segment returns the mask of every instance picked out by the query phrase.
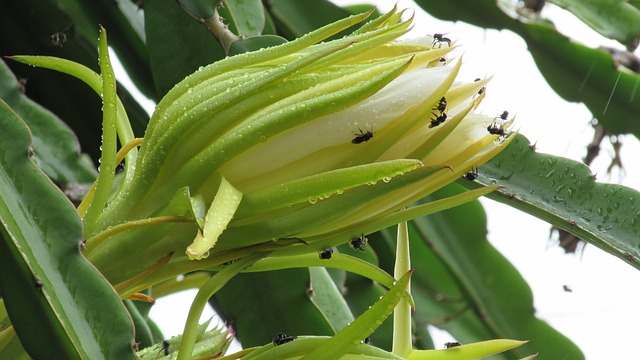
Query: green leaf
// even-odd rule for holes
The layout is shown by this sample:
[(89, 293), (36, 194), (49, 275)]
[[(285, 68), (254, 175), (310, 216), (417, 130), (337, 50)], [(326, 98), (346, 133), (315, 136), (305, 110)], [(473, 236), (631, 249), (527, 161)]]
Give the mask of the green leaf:
[[(446, 264), (455, 279), (449, 287), (459, 284), (460, 288), (459, 292), (471, 305), (471, 310), (481, 318), (490, 331), (500, 338), (530, 340), (530, 343), (514, 350), (516, 355), (521, 357), (536, 352), (551, 354), (568, 359), (583, 359), (584, 357), (578, 348), (566, 338), (548, 325), (534, 316), (533, 296), (527, 284), (517, 271), (486, 239), (486, 217), (479, 202), (475, 201), (412, 221), (418, 234), (411, 241), (424, 241)], [(425, 201), (447, 198), (463, 191), (459, 186), (452, 184), (428, 197)], [(445, 295), (459, 298), (456, 292), (449, 291)], [(414, 258), (414, 265), (419, 260)]]
[(135, 358), (132, 351), (133, 331), (131, 320), (117, 294), (99, 273), (80, 255), (78, 247), (82, 238), (82, 227), (75, 210), (60, 191), (29, 161), (27, 150), (30, 144), (29, 132), (22, 121), (3, 103), (0, 109), (0, 140), (2, 144), (0, 160), (0, 216), (2, 220), (2, 240), (0, 244), (0, 285), (7, 309), (18, 334), (25, 348), (34, 358), (49, 358), (53, 348), (60, 357), (68, 359), (80, 358), (91, 359), (113, 358), (124, 359)]
[[(535, 216), (559, 228), (565, 230), (640, 269), (640, 193), (630, 188), (614, 184), (596, 183), (588, 168), (583, 164), (572, 160), (556, 156), (536, 153), (525, 137), (518, 135), (508, 148), (480, 168), (478, 182), (484, 184), (497, 184), (507, 187), (489, 195), (489, 197)], [(472, 183), (461, 181), (464, 186), (473, 187)]]
[(195, 71), (201, 66), (207, 65), (225, 57), (223, 49), (206, 29), (191, 17), (174, 1), (156, 0), (146, 0), (144, 6), (146, 40), (151, 68), (157, 96), (161, 97), (165, 94), (177, 83), (185, 77)]
[(33, 162), (56, 183), (62, 185), (70, 183), (90, 183), (95, 180), (97, 173), (90, 159), (80, 154), (78, 140), (70, 129), (56, 116), (28, 98), (19, 90), (18, 82), (4, 61), (0, 61), (0, 96), (19, 116), (25, 120), (32, 133), (33, 139)]

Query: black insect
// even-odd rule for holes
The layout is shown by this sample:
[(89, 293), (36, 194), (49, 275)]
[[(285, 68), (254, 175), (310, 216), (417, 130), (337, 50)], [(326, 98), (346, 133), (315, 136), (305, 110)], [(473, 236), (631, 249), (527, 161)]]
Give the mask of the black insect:
[[(482, 87), (478, 92), (477, 94), (479, 95), (483, 94), (484, 90), (485, 92), (485, 87)], [(477, 82), (481, 80), (481, 78), (477, 78), (473, 81), (476, 82)]]
[(118, 174), (119, 174), (123, 172), (125, 168), (125, 164), (124, 161), (122, 161), (116, 166), (115, 173)]
[(233, 259), (225, 262), (221, 264), (223, 265), (221, 266), (227, 266), (232, 264), (239, 260), (241, 258), (236, 258), (238, 259)]
[[(442, 113), (438, 116), (435, 116), (437, 117), (431, 119), (431, 123), (428, 128), (432, 128), (437, 126), (444, 122), (447, 118), (447, 114), (446, 113)], [(434, 116), (437, 114), (433, 114)]]
[(497, 118), (499, 118), (503, 120), (507, 120), (508, 116), (509, 116), (509, 112), (507, 111), (503, 111), (501, 114), (496, 117)]
[(63, 32), (57, 32), (55, 33), (50, 35), (49, 39), (54, 46), (57, 46), (62, 47), (67, 41), (67, 35)]
[(494, 135), (498, 135), (502, 136), (505, 135), (505, 131), (503, 127), (500, 126), (495, 123), (493, 123), (487, 126), (487, 130), (490, 134)]
[(36, 278), (35, 283), (35, 288), (39, 291), (41, 291), (43, 286), (43, 282), (40, 279)]
[(35, 153), (35, 149), (33, 147), (29, 146), (27, 150), (27, 153), (28, 157), (32, 157)]
[(359, 237), (351, 239), (350, 243), (349, 244), (352, 249), (362, 251), (364, 252), (365, 250), (364, 248), (368, 241), (368, 240), (363, 234)]
[(444, 345), (446, 350), (447, 349), (449, 348), (461, 346), (461, 343), (459, 342), (455, 342), (455, 341), (453, 342), (446, 342)]
[(372, 131), (368, 131), (364, 132), (360, 129), (359, 128), (359, 133), (355, 133), (353, 134), (357, 136), (351, 141), (354, 144), (359, 144), (365, 142), (366, 142), (372, 139), (374, 135)]
[(364, 344), (370, 344), (371, 340), (370, 337), (366, 337), (363, 341)]
[(432, 109), (435, 111), (439, 111), (442, 115), (446, 109), (447, 105), (447, 101), (445, 97), (443, 96), (439, 101), (437, 105)]
[(322, 259), (331, 259), (333, 253), (333, 249), (332, 248), (328, 248), (319, 252), (319, 258)]
[(469, 181), (474, 181), (478, 176), (479, 175), (478, 170), (477, 168), (472, 168), (471, 171), (467, 172), (464, 176), (465, 179)]
[(435, 47), (435, 45), (439, 45), (438, 47), (439, 49), (442, 45), (442, 43), (447, 43), (449, 47), (450, 45), (451, 47), (451, 39), (444, 37), (444, 34), (436, 33), (433, 36), (434, 41), (433, 39), (432, 47)]
[(163, 340), (162, 345), (162, 350), (164, 354), (165, 355), (169, 355), (171, 351), (170, 348), (170, 344), (167, 340)]
[(297, 338), (294, 336), (289, 336), (283, 333), (279, 333), (274, 337), (273, 342), (274, 346), (278, 346), (295, 340)]

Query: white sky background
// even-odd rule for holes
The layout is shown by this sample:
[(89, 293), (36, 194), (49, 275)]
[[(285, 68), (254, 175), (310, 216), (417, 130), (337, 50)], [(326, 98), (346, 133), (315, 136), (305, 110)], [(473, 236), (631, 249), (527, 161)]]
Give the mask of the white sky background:
[[(589, 359), (627, 359), (631, 357), (633, 345), (637, 343), (637, 326), (640, 322), (640, 287), (640, 272), (589, 244), (581, 255), (564, 255), (563, 250), (549, 242), (549, 225), (528, 215), (491, 200), (481, 199), (488, 214), (490, 242), (516, 266), (533, 289), (536, 315), (549, 323), (576, 343)], [(509, 31), (484, 30), (462, 23), (445, 22), (432, 18), (408, 0), (402, 0), (397, 2), (400, 8), (416, 8), (415, 26), (410, 36), (444, 33), (461, 46), (456, 55), (464, 54), (463, 66), (458, 79), (471, 81), (477, 77), (494, 76), (487, 89), (487, 95), (479, 110), (487, 115), (495, 116), (505, 110), (518, 115), (516, 128), (532, 142), (537, 142), (537, 151), (566, 157), (580, 161), (594, 133), (589, 125), (591, 115), (584, 105), (564, 102), (547, 84), (535, 65), (523, 40)], [(194, 290), (159, 299), (150, 314), (168, 337), (182, 332), (190, 304), (195, 294)], [(621, 45), (599, 36), (570, 14), (548, 4), (542, 15), (553, 20), (562, 33), (590, 47), (605, 45), (623, 49)], [(626, 169), (621, 184), (640, 190), (640, 166), (635, 162), (640, 150), (639, 141), (634, 136), (624, 136), (621, 158)], [(617, 171), (611, 179), (604, 173), (614, 153), (605, 139), (599, 158), (590, 167), (600, 182), (620, 182)], [(379, 0), (368, 3), (378, 3), (382, 12), (389, 11), (395, 2)], [(434, 339), (439, 349), (448, 339), (446, 334), (436, 333)], [(332, 0), (341, 5), (363, 1)], [(214, 314), (208, 307), (202, 319), (207, 319)], [(565, 293), (562, 285), (567, 285), (574, 291)]]

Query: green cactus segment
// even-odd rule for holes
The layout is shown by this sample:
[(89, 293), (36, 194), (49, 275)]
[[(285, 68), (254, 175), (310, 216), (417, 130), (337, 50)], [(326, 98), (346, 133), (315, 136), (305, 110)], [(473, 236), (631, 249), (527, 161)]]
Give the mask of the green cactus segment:
[(335, 335), (323, 346), (315, 349), (301, 359), (307, 360), (324, 359), (331, 358), (336, 359), (345, 354), (354, 346), (361, 343), (368, 336), (392, 313), (394, 308), (405, 292), (410, 280), (411, 272), (410, 271), (399, 279), (393, 287), (378, 301), (369, 309), (348, 326)]
[[(640, 269), (640, 193), (633, 189), (615, 184), (596, 183), (588, 168), (583, 164), (572, 160), (550, 155), (536, 153), (526, 138), (518, 135), (510, 146), (502, 153), (480, 168), (478, 181), (483, 184), (495, 184), (507, 187), (491, 195), (492, 198), (535, 216), (573, 234), (586, 241)], [(464, 186), (473, 187), (471, 182), (461, 181)]]
[[(113, 289), (97, 271), (79, 254), (78, 247), (82, 238), (82, 227), (74, 209), (61, 192), (29, 161), (28, 150), (30, 143), (29, 133), (24, 123), (3, 103), (0, 110), (2, 154), (0, 165), (0, 205), (0, 214), (3, 226), (1, 243), (0, 282), (5, 305), (25, 349), (35, 358), (49, 358), (53, 349), (65, 359), (99, 359), (106, 358), (133, 359), (133, 326), (124, 306)], [(96, 324), (112, 324), (108, 328)]]
[(405, 358), (408, 360), (478, 360), (488, 356), (501, 353), (518, 347), (526, 343), (526, 341), (522, 341), (503, 339), (498, 339), (463, 345), (443, 350), (414, 350)]
[[(280, 332), (293, 336), (309, 334), (320, 335), (333, 335), (334, 332), (316, 306), (309, 301), (307, 294), (310, 282), (310, 275), (308, 269), (304, 268), (291, 269), (253, 273), (241, 273), (236, 276), (211, 299), (210, 303), (225, 322), (232, 323), (239, 340), (245, 348), (271, 343), (275, 335)], [(256, 301), (260, 302), (260, 311), (249, 311), (256, 308)]]
[(34, 153), (31, 160), (56, 183), (62, 185), (72, 183), (80, 184), (93, 182), (97, 175), (94, 167), (90, 160), (80, 152), (77, 138), (69, 128), (58, 117), (27, 97), (20, 91), (17, 80), (12, 74), (9, 68), (4, 61), (0, 60), (0, 97), (15, 111), (17, 115), (24, 119), (32, 132)]
[[(416, 282), (420, 287), (431, 284), (433, 290), (426, 292), (431, 303), (439, 308), (449, 307), (440, 319), (451, 319), (451, 329), (448, 322), (442, 326), (454, 332), (454, 336), (461, 334), (459, 341), (477, 340), (478, 333), (489, 332), (491, 337), (525, 339), (532, 342), (514, 350), (515, 356), (524, 356), (536, 352), (554, 354), (577, 360), (584, 359), (584, 356), (576, 345), (534, 315), (533, 298), (532, 292), (522, 277), (510, 263), (486, 241), (486, 217), (477, 201), (414, 220), (415, 231), (412, 235), (412, 241), (422, 240), (446, 265), (448, 269), (440, 283), (427, 279), (417, 277)], [(453, 184), (423, 200), (426, 205), (441, 201), (466, 192)], [(462, 318), (466, 314), (473, 314), (485, 324), (476, 328), (477, 334), (455, 325), (479, 323), (471, 317)], [(438, 294), (450, 301), (446, 304), (440, 304), (432, 298)], [(419, 260), (414, 257), (413, 262), (417, 266)], [(419, 293), (414, 286), (414, 295)], [(429, 265), (422, 263), (423, 269)], [(416, 295), (416, 301), (420, 300)]]
[(324, 267), (309, 267), (310, 279), (310, 290), (308, 294), (309, 299), (318, 309), (323, 315), (334, 332), (337, 332), (345, 327), (355, 319), (352, 314), (347, 303), (343, 297), (327, 271)]
[(248, 37), (261, 35), (265, 25), (265, 18), (264, 7), (261, 0), (224, 0), (223, 5), (219, 10), (220, 15), (225, 19), (225, 23), (229, 25), (229, 29), (235, 34), (242, 37)]
[[(9, 59), (30, 65), (53, 70), (73, 76), (87, 84), (93, 90), (102, 97), (103, 92), (101, 76), (85, 66), (71, 61), (55, 57), (41, 56), (13, 56)], [(136, 139), (123, 104), (117, 96), (115, 100), (117, 109), (116, 123), (115, 127), (121, 144), (126, 144)], [(137, 149), (133, 148), (125, 155), (125, 180), (124, 184), (130, 182), (134, 174), (135, 166), (138, 153)], [(90, 192), (83, 202), (78, 208), (81, 216), (85, 215), (87, 210), (93, 199), (94, 195)], [(113, 85), (115, 88), (115, 78), (112, 76)], [(106, 52), (106, 42), (104, 45)]]
[(640, 10), (636, 7), (625, 0), (551, 0), (549, 1), (567, 10), (572, 13), (593, 29), (605, 37), (616, 40), (625, 45), (631, 48), (635, 48), (640, 37)]
[(202, 231), (198, 231), (198, 233), (192, 244), (186, 249), (186, 253), (189, 258), (197, 260), (205, 258), (209, 255), (209, 251), (214, 245), (233, 217), (242, 199), (242, 193), (236, 189), (223, 178), (221, 178), (219, 189), (215, 197), (206, 214)]

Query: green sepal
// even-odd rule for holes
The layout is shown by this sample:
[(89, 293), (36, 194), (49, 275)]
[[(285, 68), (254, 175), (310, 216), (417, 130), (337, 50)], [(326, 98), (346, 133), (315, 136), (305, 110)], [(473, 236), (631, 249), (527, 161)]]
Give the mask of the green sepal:
[(408, 285), (412, 271), (410, 271), (399, 279), (393, 287), (378, 301), (349, 325), (336, 334), (321, 347), (315, 349), (301, 358), (304, 360), (326, 359), (328, 358), (335, 359), (345, 354), (354, 346), (359, 344), (368, 336), (392, 313), (394, 308), (405, 292)]
[(504, 352), (520, 346), (526, 343), (526, 341), (522, 341), (503, 339), (497, 339), (463, 345), (441, 350), (414, 350), (407, 356), (406, 360), (476, 360), (484, 358), (488, 356)]
[(264, 212), (278, 208), (282, 208), (305, 202), (315, 203), (320, 200), (328, 198), (333, 195), (338, 195), (347, 190), (366, 184), (374, 184), (380, 181), (389, 181), (394, 177), (416, 169), (422, 166), (421, 161), (410, 159), (394, 160), (357, 166), (334, 170), (294, 180), (247, 194), (238, 212), (238, 217), (248, 217), (259, 211)]

